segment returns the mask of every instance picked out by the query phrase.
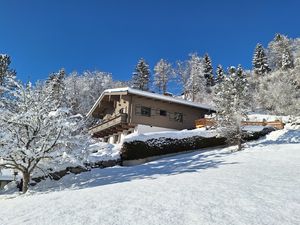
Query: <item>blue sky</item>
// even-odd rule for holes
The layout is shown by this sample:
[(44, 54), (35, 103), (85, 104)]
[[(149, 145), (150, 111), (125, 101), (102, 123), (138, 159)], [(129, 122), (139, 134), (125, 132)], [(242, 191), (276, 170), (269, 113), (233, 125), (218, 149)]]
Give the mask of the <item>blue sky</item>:
[(242, 64), (245, 68), (250, 68), (254, 46), (260, 41), (264, 46), (272, 39), (275, 33), (280, 32), (294, 38), (299, 36), (300, 18), (300, 1), (292, 0), (279, 1), (275, 0), (271, 1), (255, 0), (251, 1), (181, 0), (118, 0), (100, 0), (96, 1), (90, 0), (0, 0), (0, 53), (8, 53), (12, 58), (12, 66), (18, 71), (18, 77), (25, 81), (30, 80), (46, 79), (49, 73), (56, 71), (63, 67), (69, 72), (75, 70), (79, 71), (96, 69), (112, 73), (115, 79), (128, 80), (137, 62), (142, 57), (146, 59), (152, 68), (159, 59), (163, 58), (173, 62), (180, 59), (186, 59), (191, 52), (196, 52), (200, 55), (208, 52), (212, 59), (214, 65), (221, 64), (225, 67), (232, 65)]

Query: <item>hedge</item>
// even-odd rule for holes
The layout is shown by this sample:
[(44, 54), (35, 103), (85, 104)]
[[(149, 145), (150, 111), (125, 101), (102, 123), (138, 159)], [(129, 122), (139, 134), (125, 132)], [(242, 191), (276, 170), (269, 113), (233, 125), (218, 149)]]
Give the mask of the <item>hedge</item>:
[[(150, 139), (146, 141), (138, 141), (124, 142), (122, 146), (121, 153), (121, 161), (130, 160), (134, 160), (141, 159), (153, 156), (157, 156), (166, 154), (175, 153), (206, 148), (219, 146), (226, 145), (226, 138), (222, 137), (210, 137), (208, 138), (200, 136), (194, 136), (186, 138), (179, 139), (173, 138), (166, 138), (162, 137), (155, 139)], [(275, 128), (267, 127), (262, 130), (263, 131), (248, 133), (248, 132), (244, 134), (244, 141), (249, 141), (256, 140), (275, 130), (273, 129)]]

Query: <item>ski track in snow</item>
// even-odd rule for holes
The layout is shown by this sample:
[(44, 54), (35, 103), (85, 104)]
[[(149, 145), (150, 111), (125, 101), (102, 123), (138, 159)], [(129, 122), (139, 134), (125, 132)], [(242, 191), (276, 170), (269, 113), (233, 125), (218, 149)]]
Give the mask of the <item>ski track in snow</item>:
[(300, 131), (296, 130), (292, 131), (277, 131), (270, 134), (264, 139), (250, 143), (244, 151), (231, 153), (232, 148), (207, 151), (201, 151), (178, 155), (132, 167), (117, 167), (102, 169), (95, 169), (90, 172), (67, 176), (56, 182), (47, 180), (39, 184), (28, 194), (10, 199), (4, 199), (8, 196), (0, 196), (0, 225), (7, 225), (46, 225), (50, 224), (65, 225), (87, 225), (92, 224), (115, 225), (187, 225), (204, 224), (265, 225), (296, 225), (300, 224)]

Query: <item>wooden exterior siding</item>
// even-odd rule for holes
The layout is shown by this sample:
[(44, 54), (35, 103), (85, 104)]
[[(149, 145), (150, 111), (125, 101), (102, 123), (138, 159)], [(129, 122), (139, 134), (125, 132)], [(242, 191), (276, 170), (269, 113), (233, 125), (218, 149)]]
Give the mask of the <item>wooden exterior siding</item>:
[[(190, 129), (194, 128), (194, 121), (198, 118), (204, 117), (204, 115), (208, 113), (208, 110), (192, 107), (180, 104), (172, 103), (158, 100), (135, 95), (132, 95), (131, 106), (132, 111), (131, 115), (132, 117), (130, 121), (134, 124), (140, 124), (167, 128), (180, 130), (183, 129)], [(147, 107), (151, 109), (151, 116), (145, 116), (141, 115), (141, 107)], [(175, 117), (175, 113), (180, 113), (183, 115), (182, 122), (176, 121), (174, 117)], [(160, 110), (166, 111), (166, 116), (160, 115)]]

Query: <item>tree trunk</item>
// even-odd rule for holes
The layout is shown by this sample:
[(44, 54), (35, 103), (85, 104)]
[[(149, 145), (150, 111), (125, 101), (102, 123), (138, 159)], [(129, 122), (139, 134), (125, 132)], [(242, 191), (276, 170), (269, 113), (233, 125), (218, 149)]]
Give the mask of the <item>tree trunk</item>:
[(166, 83), (164, 83), (162, 89), (163, 87), (163, 94), (166, 94), (166, 88), (167, 90)]
[(23, 183), (22, 190), (23, 194), (27, 192), (28, 190), (28, 188), (30, 180), (30, 173), (28, 172), (23, 172)]
[(240, 138), (238, 138), (238, 150), (239, 152), (242, 148), (242, 143)]
[(242, 148), (242, 133), (240, 125), (238, 126), (237, 127), (237, 131), (238, 135), (237, 136), (237, 141), (238, 149), (236, 150), (240, 151)]

